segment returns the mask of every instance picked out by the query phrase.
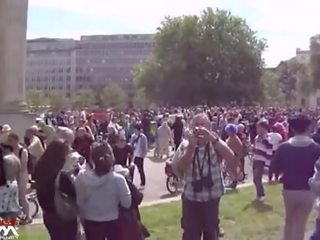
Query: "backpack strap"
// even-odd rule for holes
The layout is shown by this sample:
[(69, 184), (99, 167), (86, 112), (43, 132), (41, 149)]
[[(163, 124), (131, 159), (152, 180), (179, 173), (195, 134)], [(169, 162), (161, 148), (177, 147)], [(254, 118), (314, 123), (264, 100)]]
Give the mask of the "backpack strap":
[(24, 151), (24, 148), (20, 148), (19, 151), (18, 156), (20, 160), (21, 160), (23, 149)]
[(55, 189), (56, 191), (60, 191), (60, 181), (61, 171), (59, 171), (57, 177), (56, 175), (55, 184)]

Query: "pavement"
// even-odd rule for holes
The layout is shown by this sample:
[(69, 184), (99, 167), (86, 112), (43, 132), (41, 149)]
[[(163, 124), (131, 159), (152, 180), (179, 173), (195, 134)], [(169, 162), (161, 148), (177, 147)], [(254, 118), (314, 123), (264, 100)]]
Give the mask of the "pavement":
[[(179, 193), (175, 195), (169, 193), (166, 188), (166, 177), (164, 169), (165, 169), (165, 165), (166, 159), (162, 159), (154, 158), (153, 150), (149, 152), (145, 161), (146, 186), (142, 191), (144, 194), (144, 198), (143, 202), (140, 206), (150, 206), (158, 204), (167, 203), (180, 200), (181, 198)], [(248, 174), (248, 178), (244, 183), (239, 185), (238, 188), (250, 186), (252, 185), (252, 177), (250, 168), (252, 168), (247, 160), (246, 171)], [(140, 186), (140, 177), (139, 173), (137, 169), (135, 169), (134, 178), (134, 182), (136, 186)], [(41, 211), (33, 221), (33, 224), (42, 224), (42, 216)], [(32, 211), (32, 209), (29, 210)]]

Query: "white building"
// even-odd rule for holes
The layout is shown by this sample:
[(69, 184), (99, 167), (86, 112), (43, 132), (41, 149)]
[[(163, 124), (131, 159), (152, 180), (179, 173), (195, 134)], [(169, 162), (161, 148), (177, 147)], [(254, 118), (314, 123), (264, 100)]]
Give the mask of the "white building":
[(53, 91), (58, 91), (63, 93), (67, 97), (69, 97), (73, 91), (75, 87), (76, 57), (76, 41), (72, 39), (36, 39), (27, 41), (26, 89), (28, 91), (32, 90)]

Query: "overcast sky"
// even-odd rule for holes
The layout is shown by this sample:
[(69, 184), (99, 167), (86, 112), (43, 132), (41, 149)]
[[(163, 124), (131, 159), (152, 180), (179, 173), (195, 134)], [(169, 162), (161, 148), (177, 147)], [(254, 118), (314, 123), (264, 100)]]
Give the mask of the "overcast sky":
[(289, 59), (295, 55), (296, 48), (308, 49), (309, 45), (309, 38), (313, 35), (320, 33), (320, 1), (316, 0), (223, 0), (29, 0), (28, 38), (47, 37), (68, 37), (78, 39), (81, 35), (96, 34), (141, 33), (154, 33), (159, 25), (166, 15), (175, 16), (186, 14), (198, 14), (207, 7), (216, 7), (229, 10), (234, 14), (245, 18), (250, 26), (257, 31), (259, 36), (267, 39), (269, 49), (265, 52), (264, 57), (268, 66), (275, 66), (282, 60)]

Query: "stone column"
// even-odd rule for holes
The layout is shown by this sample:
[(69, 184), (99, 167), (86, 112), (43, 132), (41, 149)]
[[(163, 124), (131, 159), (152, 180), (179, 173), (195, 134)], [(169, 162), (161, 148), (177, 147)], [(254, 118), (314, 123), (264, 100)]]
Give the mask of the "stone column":
[(35, 116), (24, 111), (23, 104), (25, 97), (25, 70), (26, 48), (27, 11), (28, 9), (28, 0), (0, 0), (0, 125), (6, 124), (10, 124), (14, 132), (17, 133), (23, 140), (24, 133), (27, 128), (34, 124), (35, 120)]
[(0, 0), (0, 112), (14, 111), (22, 108), (21, 105), (25, 99), (25, 70), (26, 48), (27, 11), (28, 9), (28, 0)]

